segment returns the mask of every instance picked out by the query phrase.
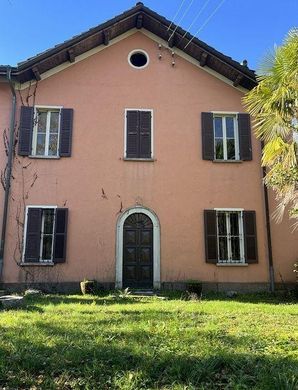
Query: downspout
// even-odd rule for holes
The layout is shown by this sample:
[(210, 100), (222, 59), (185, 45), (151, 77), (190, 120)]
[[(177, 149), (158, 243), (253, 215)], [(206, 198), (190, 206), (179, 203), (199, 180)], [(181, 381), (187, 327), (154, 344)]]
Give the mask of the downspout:
[(8, 210), (10, 189), (11, 183), (11, 176), (13, 160), (14, 136), (15, 121), (16, 105), (16, 95), (13, 83), (11, 79), (11, 69), (8, 65), (6, 77), (8, 82), (10, 86), (12, 97), (12, 104), (10, 120), (9, 141), (9, 147), (7, 161), (7, 169), (5, 179), (5, 191), (3, 211), (2, 228), (1, 232), (0, 253), (0, 281), (2, 280), (3, 266), (4, 257), (5, 241), (7, 222)]
[[(268, 190), (266, 185), (263, 181), (264, 198), (265, 208), (266, 229), (267, 235), (268, 257), (269, 279), (269, 284), (270, 292), (274, 292), (275, 290), (274, 269), (273, 261), (272, 242), (271, 233), (270, 218), (269, 201)], [(263, 180), (265, 178), (266, 174), (266, 169), (264, 166), (262, 169), (263, 176)], [(262, 149), (263, 151), (264, 144), (262, 141)]]

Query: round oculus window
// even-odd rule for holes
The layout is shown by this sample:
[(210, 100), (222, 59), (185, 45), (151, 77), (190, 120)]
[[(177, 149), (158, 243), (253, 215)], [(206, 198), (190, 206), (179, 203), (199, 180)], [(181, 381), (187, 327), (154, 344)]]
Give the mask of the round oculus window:
[(143, 51), (138, 50), (131, 52), (129, 55), (129, 64), (136, 68), (143, 68), (147, 66), (149, 61), (149, 59), (148, 54)]

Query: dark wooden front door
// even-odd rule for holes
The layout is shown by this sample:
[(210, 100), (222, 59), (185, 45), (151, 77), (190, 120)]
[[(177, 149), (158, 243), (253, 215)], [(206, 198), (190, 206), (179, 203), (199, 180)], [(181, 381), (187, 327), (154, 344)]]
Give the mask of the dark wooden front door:
[(146, 215), (142, 213), (134, 213), (127, 218), (124, 224), (123, 237), (123, 287), (140, 288), (153, 288), (153, 225), (151, 219)]

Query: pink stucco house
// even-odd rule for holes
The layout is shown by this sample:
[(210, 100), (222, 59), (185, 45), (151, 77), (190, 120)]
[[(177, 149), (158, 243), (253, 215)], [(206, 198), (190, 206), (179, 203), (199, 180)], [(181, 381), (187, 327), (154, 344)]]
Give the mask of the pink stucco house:
[(46, 289), (75, 290), (84, 278), (95, 279), (106, 288), (181, 288), (188, 279), (203, 281), (206, 288), (217, 289), (266, 290), (275, 283), (290, 283), (294, 281), (293, 264), (298, 256), (298, 237), (287, 218), (279, 226), (269, 218), (275, 207), (273, 194), (266, 192), (262, 183), (263, 173), (260, 164), (261, 144), (253, 135), (250, 118), (242, 104), (243, 93), (257, 85), (254, 72), (187, 33), (138, 2), (135, 7), (107, 22), (21, 63), (15, 68), (0, 66), (0, 127), (3, 137), (0, 147), (1, 164), (0, 219), (2, 230), (0, 265), (0, 283), (5, 289), (36, 285)]

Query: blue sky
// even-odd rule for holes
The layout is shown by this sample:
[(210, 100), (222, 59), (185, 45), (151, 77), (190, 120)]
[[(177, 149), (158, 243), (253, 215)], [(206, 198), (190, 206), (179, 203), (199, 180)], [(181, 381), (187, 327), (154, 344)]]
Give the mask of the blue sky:
[[(182, 3), (182, 9), (175, 20), (186, 30), (193, 23), (200, 10), (204, 7), (203, 11), (192, 26), (190, 32), (194, 34), (203, 26), (219, 5), (221, 6), (197, 36), (211, 46), (240, 62), (244, 59), (248, 60), (249, 67), (255, 69), (262, 58), (275, 44), (280, 44), (289, 29), (298, 25), (298, 0), (143, 0), (144, 4), (167, 18), (172, 20)], [(107, 1), (99, 0), (0, 0), (0, 32), (1, 36), (0, 53), (0, 64), (8, 64), (13, 65), (87, 30), (134, 6), (137, 1), (123, 0), (111, 0)], [(188, 7), (188, 13), (180, 20)]]

